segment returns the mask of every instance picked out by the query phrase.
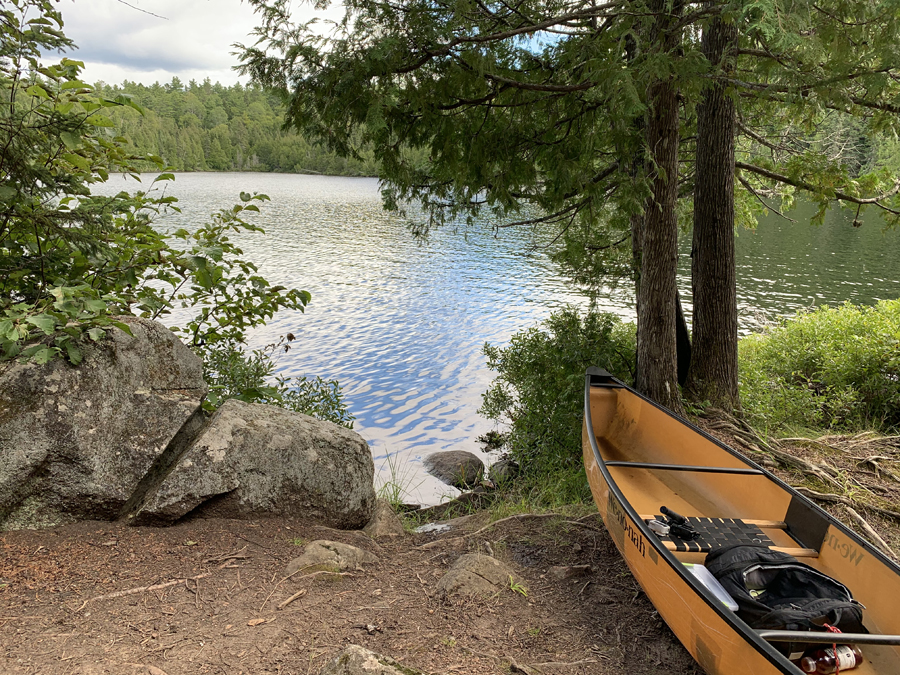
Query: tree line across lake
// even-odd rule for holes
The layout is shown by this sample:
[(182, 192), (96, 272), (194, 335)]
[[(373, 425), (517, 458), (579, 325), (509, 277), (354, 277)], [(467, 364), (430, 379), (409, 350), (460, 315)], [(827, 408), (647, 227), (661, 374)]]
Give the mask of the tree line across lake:
[(131, 108), (121, 108), (110, 113), (120, 135), (126, 139), (130, 150), (139, 155), (159, 155), (168, 166), (177, 171), (260, 171), (357, 176), (372, 176), (378, 173), (372, 150), (362, 150), (360, 159), (341, 157), (293, 131), (283, 130), (284, 108), (279, 99), (256, 86), (224, 85), (206, 79), (201, 83), (192, 80), (186, 85), (176, 77), (170, 83), (147, 85), (127, 81), (119, 85), (97, 84), (96, 93), (110, 100), (124, 94), (143, 109), (143, 115)]
[[(285, 108), (278, 97), (256, 85), (245, 86), (239, 83), (229, 86), (205, 79), (202, 83), (192, 80), (186, 84), (176, 77), (168, 83), (147, 85), (128, 81), (115, 85), (96, 83), (96, 94), (112, 99), (125, 94), (143, 109), (143, 115), (128, 107), (110, 114), (134, 154), (159, 156), (175, 171), (254, 171), (357, 176), (374, 176), (378, 174), (378, 164), (371, 147), (360, 148), (361, 159), (341, 156), (292, 130), (283, 129)], [(892, 138), (873, 139), (862, 121), (846, 115), (834, 114), (823, 119), (817, 129), (809, 134), (807, 142), (822, 149), (835, 160), (847, 164), (857, 176), (879, 167), (900, 168), (900, 141)]]

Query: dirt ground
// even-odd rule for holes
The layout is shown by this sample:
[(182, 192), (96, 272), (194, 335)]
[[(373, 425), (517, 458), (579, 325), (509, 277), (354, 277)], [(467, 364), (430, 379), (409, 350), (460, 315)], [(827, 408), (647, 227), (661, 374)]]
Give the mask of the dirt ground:
[[(518, 672), (527, 675), (698, 675), (702, 672), (666, 627), (630, 575), (597, 515), (581, 518), (528, 516), (499, 523), (475, 537), (455, 538), (486, 525), (488, 514), (480, 511), (445, 535), (414, 534), (376, 543), (360, 532), (339, 531), (285, 518), (248, 521), (197, 519), (164, 529), (128, 527), (120, 524), (89, 522), (43, 531), (0, 533), (0, 675), (255, 675), (263, 673), (317, 675), (325, 663), (349, 644), (359, 644), (426, 672), (471, 675)], [(848, 505), (864, 518), (894, 551), (900, 550), (899, 519), (860, 505), (867, 502), (889, 513), (900, 511), (900, 438), (877, 441), (861, 436), (786, 443), (778, 447), (805, 461), (797, 467), (745, 449), (792, 485), (805, 485), (822, 495), (839, 495), (845, 501), (819, 502), (871, 540), (852, 520)], [(444, 599), (433, 588), (459, 555), (475, 551), (489, 552), (510, 565), (523, 580), (525, 589), (508, 588), (485, 600)], [(320, 538), (344, 542), (376, 553), (379, 562), (345, 576), (285, 577), (285, 568), (306, 543)], [(560, 580), (549, 570), (562, 565), (591, 566), (584, 576)], [(735, 446), (734, 439), (705, 424), (707, 429)]]
[[(631, 577), (598, 518), (590, 517), (572, 525), (563, 518), (536, 517), (503, 522), (474, 538), (451, 540), (460, 530), (439, 536), (449, 540), (433, 548), (419, 549), (436, 535), (412, 534), (377, 544), (361, 533), (338, 531), (284, 518), (254, 521), (197, 520), (165, 529), (132, 528), (119, 524), (88, 522), (51, 530), (10, 532), (0, 536), (0, 673), (77, 675), (318, 674), (325, 662), (349, 644), (359, 644), (431, 673), (487, 674), (517, 672), (554, 674), (692, 674), (701, 672), (663, 623)], [(485, 541), (496, 557), (510, 564), (523, 580), (527, 595), (510, 588), (487, 600), (444, 599), (432, 589), (461, 553), (486, 549)], [(318, 539), (342, 541), (374, 552), (380, 561), (347, 577), (285, 578), (285, 568), (305, 543)], [(553, 565), (591, 565), (590, 573), (563, 581), (548, 572)], [(473, 531), (488, 521), (479, 513), (460, 526)], [(306, 593), (280, 610), (278, 605), (305, 588)]]

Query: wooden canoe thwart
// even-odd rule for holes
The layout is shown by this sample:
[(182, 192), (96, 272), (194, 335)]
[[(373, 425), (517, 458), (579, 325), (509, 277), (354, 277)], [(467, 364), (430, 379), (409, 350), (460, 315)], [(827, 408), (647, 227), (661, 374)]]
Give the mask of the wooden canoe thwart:
[[(614, 542), (636, 578), (667, 624), (709, 675), (769, 675), (778, 673), (801, 675), (802, 671), (775, 647), (791, 640), (791, 632), (754, 630), (701, 583), (689, 567), (702, 564), (708, 551), (742, 542), (783, 551), (847, 586), (864, 608), (863, 621), (870, 634), (843, 636), (862, 650), (865, 660), (851, 672), (857, 675), (900, 675), (900, 568), (855, 533), (763, 468), (657, 405), (599, 369), (591, 368), (586, 375), (583, 441), (584, 460), (593, 497)], [(667, 532), (654, 524), (659, 534), (651, 530), (651, 520), (663, 522), (662, 507), (681, 514), (692, 532)], [(825, 634), (804, 634), (803, 642), (829, 641)]]

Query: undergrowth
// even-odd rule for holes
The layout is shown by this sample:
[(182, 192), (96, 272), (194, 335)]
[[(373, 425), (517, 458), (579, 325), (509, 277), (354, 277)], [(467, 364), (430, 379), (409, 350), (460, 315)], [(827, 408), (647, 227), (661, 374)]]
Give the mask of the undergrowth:
[(623, 323), (616, 315), (591, 311), (584, 314), (572, 306), (554, 313), (538, 326), (516, 333), (505, 348), (485, 344), (488, 367), (499, 374), (484, 395), (480, 413), (499, 424), (508, 425), (505, 441), (506, 449), (523, 470), (514, 487), (537, 503), (555, 504), (590, 499), (581, 459), (581, 432), (585, 370), (590, 366), (602, 365), (614, 375), (627, 382), (631, 381), (636, 345), (633, 325)]
[(792, 429), (824, 429), (845, 432), (872, 429), (884, 432), (900, 427), (900, 300), (878, 302), (874, 307), (846, 305), (836, 308), (824, 307), (785, 319), (761, 333), (743, 338), (739, 344), (740, 390), (744, 414), (750, 425), (767, 432)]

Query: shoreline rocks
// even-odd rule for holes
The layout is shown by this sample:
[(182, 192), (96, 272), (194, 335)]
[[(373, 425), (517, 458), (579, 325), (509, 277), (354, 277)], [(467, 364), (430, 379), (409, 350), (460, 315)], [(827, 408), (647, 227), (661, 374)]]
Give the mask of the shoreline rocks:
[(357, 530), (369, 522), (375, 503), (373, 459), (364, 438), (335, 424), (276, 407), (229, 400), (209, 419), (201, 408), (207, 392), (201, 360), (162, 324), (134, 317), (123, 317), (134, 336), (112, 328), (101, 343), (84, 345), (84, 361), (76, 368), (60, 359), (41, 365), (15, 362), (0, 366), (0, 530), (50, 527), (82, 520), (127, 520), (132, 524), (168, 525), (189, 514), (244, 518), (271, 514), (310, 518), (332, 527)]

